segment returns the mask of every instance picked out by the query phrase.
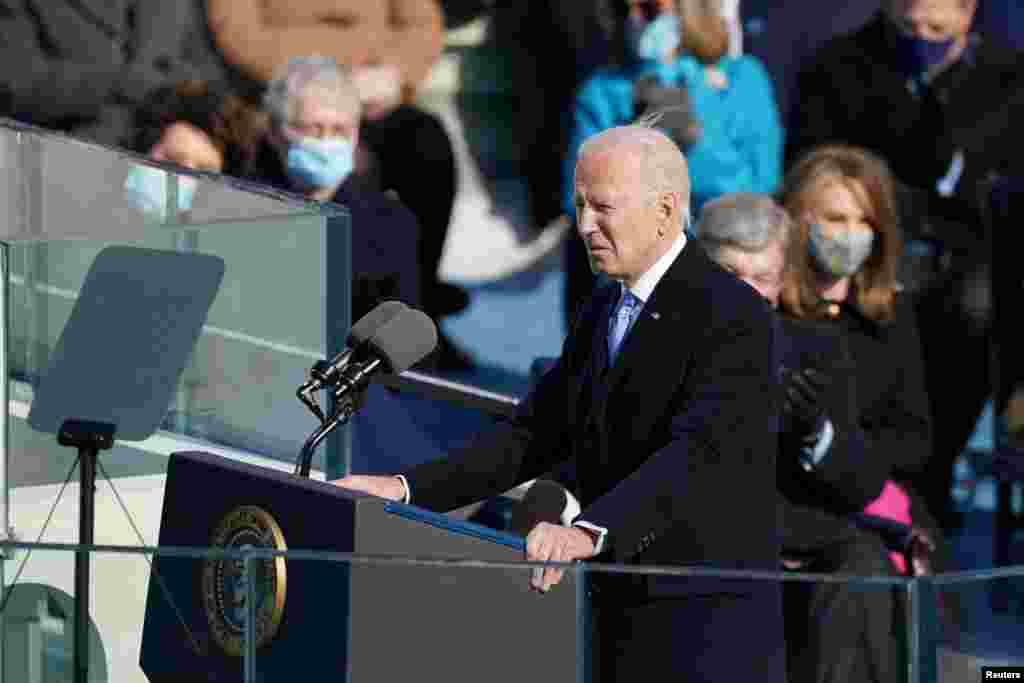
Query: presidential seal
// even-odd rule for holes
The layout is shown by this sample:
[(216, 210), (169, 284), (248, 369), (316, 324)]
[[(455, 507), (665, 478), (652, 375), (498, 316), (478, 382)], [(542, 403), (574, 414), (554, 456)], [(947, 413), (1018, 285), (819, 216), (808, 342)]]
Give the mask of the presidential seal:
[[(202, 575), (202, 599), (205, 612), (214, 639), (225, 653), (231, 656), (241, 656), (244, 644), (250, 582), (254, 584), (257, 602), (255, 632), (256, 647), (260, 647), (272, 640), (278, 630), (284, 610), (286, 590), (286, 565), (284, 557), (270, 557), (248, 562), (237, 559), (211, 559), (204, 563)], [(236, 551), (261, 548), (276, 550), (287, 550), (283, 533), (274, 518), (261, 508), (253, 506), (241, 506), (228, 513), (217, 526), (211, 538), (211, 546)]]

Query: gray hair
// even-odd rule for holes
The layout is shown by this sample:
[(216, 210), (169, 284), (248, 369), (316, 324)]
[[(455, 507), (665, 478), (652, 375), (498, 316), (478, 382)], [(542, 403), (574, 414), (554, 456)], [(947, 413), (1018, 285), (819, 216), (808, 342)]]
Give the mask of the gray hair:
[(684, 155), (673, 140), (666, 134), (655, 127), (661, 116), (652, 115), (641, 121), (605, 130), (586, 139), (578, 150), (577, 159), (581, 158), (593, 147), (603, 144), (612, 144), (628, 141), (632, 149), (636, 151), (649, 172), (644, 179), (653, 193), (674, 192), (680, 194), (682, 207), (681, 226), (685, 230), (690, 224), (690, 185), (688, 168)]
[(781, 244), (784, 251), (788, 251), (790, 237), (793, 233), (792, 222), (787, 212), (769, 196), (755, 193), (738, 192), (721, 196), (708, 202), (703, 206), (696, 228), (697, 236), (712, 254), (723, 248), (728, 247), (751, 253), (760, 252), (775, 243)]
[(355, 110), (356, 114), (360, 114), (360, 101), (350, 68), (338, 64), (334, 58), (320, 55), (307, 56), (290, 58), (287, 63), (278, 68), (268, 85), (263, 98), (264, 109), (268, 112), (274, 125), (279, 127), (286, 124), (291, 118), (293, 101), (298, 96), (312, 90), (340, 110)]

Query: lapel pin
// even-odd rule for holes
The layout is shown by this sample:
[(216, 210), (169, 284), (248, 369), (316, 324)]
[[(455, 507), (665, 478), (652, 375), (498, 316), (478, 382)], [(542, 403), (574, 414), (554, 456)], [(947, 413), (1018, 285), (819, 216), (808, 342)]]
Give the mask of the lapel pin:
[(653, 310), (650, 314), (651, 318), (655, 320), (659, 320), (660, 318), (660, 313)]

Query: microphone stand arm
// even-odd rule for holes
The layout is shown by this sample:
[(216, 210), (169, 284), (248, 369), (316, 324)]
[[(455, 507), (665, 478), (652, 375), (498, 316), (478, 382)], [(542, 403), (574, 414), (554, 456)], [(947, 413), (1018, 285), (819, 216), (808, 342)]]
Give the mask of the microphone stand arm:
[[(330, 417), (322, 420), (322, 424), (307, 439), (300, 452), (294, 474), (308, 479), (314, 451), (325, 438), (339, 426), (347, 423), (362, 404), (368, 382), (368, 376), (383, 362), (379, 359), (373, 359), (358, 366), (353, 373), (342, 375), (333, 389), (333, 409)], [(301, 387), (297, 395), (309, 407), (317, 405)], [(318, 406), (315, 411), (319, 413)]]

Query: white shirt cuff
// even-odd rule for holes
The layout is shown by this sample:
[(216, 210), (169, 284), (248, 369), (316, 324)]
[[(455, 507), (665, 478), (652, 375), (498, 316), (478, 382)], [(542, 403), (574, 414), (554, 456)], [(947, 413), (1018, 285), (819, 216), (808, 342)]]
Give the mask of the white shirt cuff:
[(566, 504), (560, 519), (563, 526), (573, 526), (580, 527), (595, 533), (598, 537), (595, 543), (594, 555), (599, 554), (603, 549), (608, 532), (606, 528), (597, 526), (583, 520), (577, 521), (573, 521), (581, 514), (582, 509), (580, 504), (576, 497), (566, 489), (564, 491), (566, 498)]
[(607, 528), (600, 527), (585, 521), (581, 520), (579, 521), (573, 522), (572, 526), (579, 527), (595, 533), (599, 536), (598, 537), (595, 543), (594, 554), (596, 555), (601, 553), (605, 544), (606, 539), (608, 532)]
[(401, 500), (402, 503), (409, 504), (411, 500), (411, 490), (408, 481), (404, 475), (399, 474), (394, 476), (401, 482), (403, 486), (404, 492), (403, 496)]
[(566, 504), (560, 518), (562, 525), (566, 526), (570, 526), (576, 518), (581, 514), (582, 510), (580, 504), (573, 494), (564, 489), (566, 500)]
[(834, 440), (835, 432), (834, 427), (830, 420), (826, 419), (821, 430), (814, 441), (813, 445), (810, 444), (802, 448), (803, 454), (801, 458), (804, 469), (809, 471), (821, 462), (827, 454)]

